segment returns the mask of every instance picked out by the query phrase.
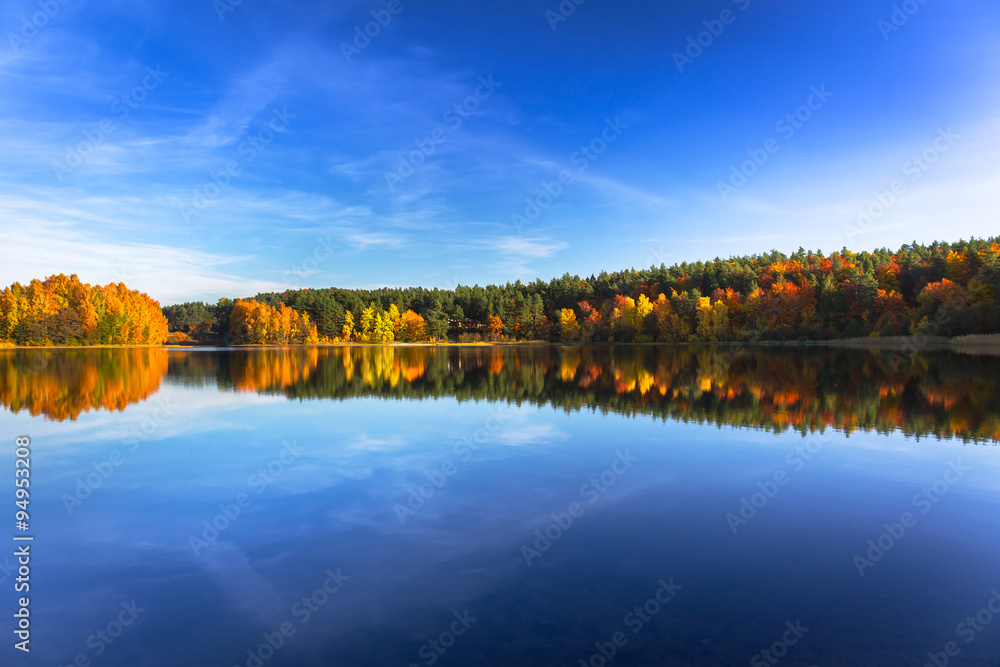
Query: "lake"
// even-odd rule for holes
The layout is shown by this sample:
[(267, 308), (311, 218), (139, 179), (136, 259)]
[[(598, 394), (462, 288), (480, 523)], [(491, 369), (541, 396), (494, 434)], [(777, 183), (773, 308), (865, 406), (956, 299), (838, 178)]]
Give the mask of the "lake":
[(350, 347), (263, 349), (0, 350), (0, 430), (7, 441), (0, 493), (14, 537), (15, 437), (30, 436), (31, 654), (14, 650), (16, 541), (0, 557), (0, 588), (6, 626), (3, 664), (140, 666), (513, 665), (1000, 665), (1000, 407), (1000, 358), (927, 350), (906, 354), (825, 348), (669, 346), (522, 347)]

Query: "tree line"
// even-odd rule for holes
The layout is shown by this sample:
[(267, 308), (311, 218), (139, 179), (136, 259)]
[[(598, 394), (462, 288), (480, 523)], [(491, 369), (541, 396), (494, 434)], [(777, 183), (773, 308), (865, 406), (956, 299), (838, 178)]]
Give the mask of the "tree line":
[(101, 286), (84, 283), (75, 275), (57, 274), (42, 281), (34, 279), (26, 286), (16, 282), (0, 291), (0, 341), (20, 345), (143, 345), (164, 343), (168, 336), (168, 322), (157, 302), (144, 293), (128, 289), (122, 282)]
[(173, 332), (220, 335), (234, 343), (269, 344), (361, 341), (373, 343), (457, 340), (462, 341), (578, 341), (609, 342), (781, 340), (928, 334), (946, 336), (1000, 332), (1000, 237), (951, 243), (907, 244), (894, 253), (886, 249), (856, 253), (846, 249), (827, 255), (801, 249), (789, 256), (780, 252), (593, 275), (585, 279), (567, 274), (547, 282), (457, 287), (452, 290), (417, 288), (386, 288), (374, 290), (308, 289), (263, 293), (244, 299), (222, 299), (214, 304), (192, 302), (160, 308), (155, 300), (120, 283), (94, 287), (64, 273), (23, 285), (16, 282), (0, 292), (0, 341), (21, 345), (160, 344)]
[[(907, 244), (894, 252), (884, 249), (856, 253), (845, 249), (828, 255), (802, 249), (788, 256), (779, 252), (592, 275), (586, 279), (568, 274), (550, 281), (481, 286), (458, 286), (454, 289), (388, 288), (372, 290), (306, 289), (257, 294), (251, 300), (275, 309), (290, 308), (309, 317), (319, 340), (385, 342), (396, 340), (524, 340), (617, 342), (829, 339), (847, 337), (932, 334), (946, 336), (1000, 332), (1000, 237), (951, 243)], [(234, 301), (225, 298), (212, 305), (197, 301), (163, 308), (171, 331), (214, 332), (241, 339), (232, 319)], [(413, 327), (402, 328), (404, 318)]]

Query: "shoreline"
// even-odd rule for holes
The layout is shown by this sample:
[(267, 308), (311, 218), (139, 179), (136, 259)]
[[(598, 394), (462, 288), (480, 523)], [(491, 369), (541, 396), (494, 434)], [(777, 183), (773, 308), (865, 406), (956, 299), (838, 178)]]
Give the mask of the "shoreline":
[(144, 345), (22, 346), (0, 343), (0, 350), (38, 350), (131, 349), (161, 349), (176, 350), (205, 348), (258, 349), (355, 347), (529, 347), (553, 346), (557, 347), (672, 346), (803, 348), (820, 347), (897, 351), (942, 350), (973, 353), (980, 352), (1000, 354), (1000, 334), (978, 334), (952, 338), (923, 336), (867, 337), (820, 340), (792, 341), (735, 341), (655, 342), (636, 343), (632, 342), (586, 342), (512, 341), (463, 343), (459, 342), (398, 342), (378, 344), (359, 342), (318, 343), (308, 345), (300, 344), (255, 344), (221, 345), (216, 343), (184, 342)]

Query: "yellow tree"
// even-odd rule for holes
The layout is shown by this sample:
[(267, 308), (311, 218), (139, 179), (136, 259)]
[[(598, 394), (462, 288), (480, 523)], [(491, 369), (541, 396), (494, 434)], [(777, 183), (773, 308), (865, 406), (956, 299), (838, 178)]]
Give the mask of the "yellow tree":
[(283, 342), (294, 341), (298, 338), (302, 338), (299, 331), (300, 319), (297, 312), (281, 303), (278, 312), (279, 327), (278, 328), (278, 342)]
[(381, 311), (376, 314), (373, 331), (371, 338), (371, 342), (382, 343), (393, 343), (395, 336), (393, 329), (393, 324), (388, 313)]
[(703, 338), (708, 339), (711, 335), (711, 308), (710, 297), (701, 297), (696, 308), (696, 316), (697, 322), (696, 333)]
[(391, 325), (393, 331), (394, 337), (399, 334), (401, 323), (401, 315), (396, 305), (395, 304), (391, 304), (387, 312), (387, 317)]
[(411, 310), (407, 310), (402, 316), (399, 331), (401, 340), (408, 342), (414, 342), (423, 340), (426, 336), (426, 324), (424, 318), (420, 315)]
[(710, 297), (701, 297), (696, 310), (697, 324), (696, 333), (703, 339), (714, 341), (726, 338), (728, 334), (729, 323), (727, 307), (723, 301), (719, 300), (712, 304)]
[[(91, 299), (91, 285), (82, 283), (76, 274), (69, 276), (62, 274), (47, 277), (43, 284), (56, 298), (60, 309), (56, 316), (66, 321), (73, 320), (78, 320), (77, 325), (80, 329), (79, 336), (86, 340), (92, 338), (95, 332), (97, 320), (95, 308)], [(151, 318), (154, 313), (149, 313)]]
[(278, 309), (252, 299), (248, 300), (239, 299), (234, 303), (230, 318), (230, 333), (240, 342), (254, 344), (296, 343), (311, 344), (318, 342), (318, 333), (308, 314), (299, 312), (282, 304)]
[(560, 310), (560, 325), (561, 339), (564, 341), (570, 341), (579, 338), (580, 332), (580, 327), (575, 312), (571, 309), (564, 308)]
[(718, 300), (713, 303), (712, 310), (712, 335), (719, 340), (724, 340), (730, 338), (730, 327), (728, 307), (722, 300)]
[(354, 327), (355, 327), (353, 314), (349, 310), (345, 312), (344, 324), (342, 328), (342, 337), (345, 342), (349, 342), (352, 338), (354, 334)]
[(646, 333), (646, 328), (645, 323), (648, 316), (655, 310), (653, 305), (645, 294), (640, 294), (632, 314), (632, 326), (636, 335), (635, 342), (648, 342), (652, 340), (650, 336)]
[(59, 299), (49, 291), (41, 281), (33, 278), (25, 291), (27, 302), (27, 312), (24, 320), (29, 330), (28, 337), (35, 342), (42, 343), (48, 341), (48, 326), (50, 318), (56, 314), (60, 308)]
[(361, 335), (361, 339), (367, 342), (373, 342), (372, 340), (376, 317), (376, 305), (372, 303), (362, 311), (360, 323)]
[(234, 336), (237, 340), (249, 342), (254, 328), (254, 320), (255, 310), (251, 302), (243, 299), (237, 299), (233, 305), (230, 315), (230, 334)]
[(4, 289), (0, 296), (0, 340), (12, 340), (19, 326), (26, 318), (28, 314), (28, 305), (26, 296), (23, 287), (16, 282), (9, 287)]
[(637, 332), (642, 332), (644, 328), (645, 319), (654, 309), (653, 305), (645, 294), (641, 294), (635, 304), (635, 310), (633, 313), (633, 326)]

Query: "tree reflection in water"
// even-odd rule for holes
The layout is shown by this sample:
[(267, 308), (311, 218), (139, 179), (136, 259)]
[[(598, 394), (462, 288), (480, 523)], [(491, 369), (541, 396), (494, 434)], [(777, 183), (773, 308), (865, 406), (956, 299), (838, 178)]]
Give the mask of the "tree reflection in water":
[(0, 354), (0, 401), (13, 413), (24, 410), (56, 420), (72, 419), (91, 409), (121, 410), (156, 393), (163, 383), (286, 396), (290, 399), (345, 399), (359, 397), (413, 399), (444, 397), (552, 406), (568, 411), (588, 410), (781, 431), (792, 428), (804, 432), (831, 427), (849, 432), (857, 430), (954, 437), (976, 442), (1000, 442), (1000, 395), (997, 390), (1000, 358), (925, 351), (901, 365), (897, 354), (845, 349), (681, 346), (368, 347), (370, 346), (205, 350), (132, 349), (47, 351), (13, 350)]

